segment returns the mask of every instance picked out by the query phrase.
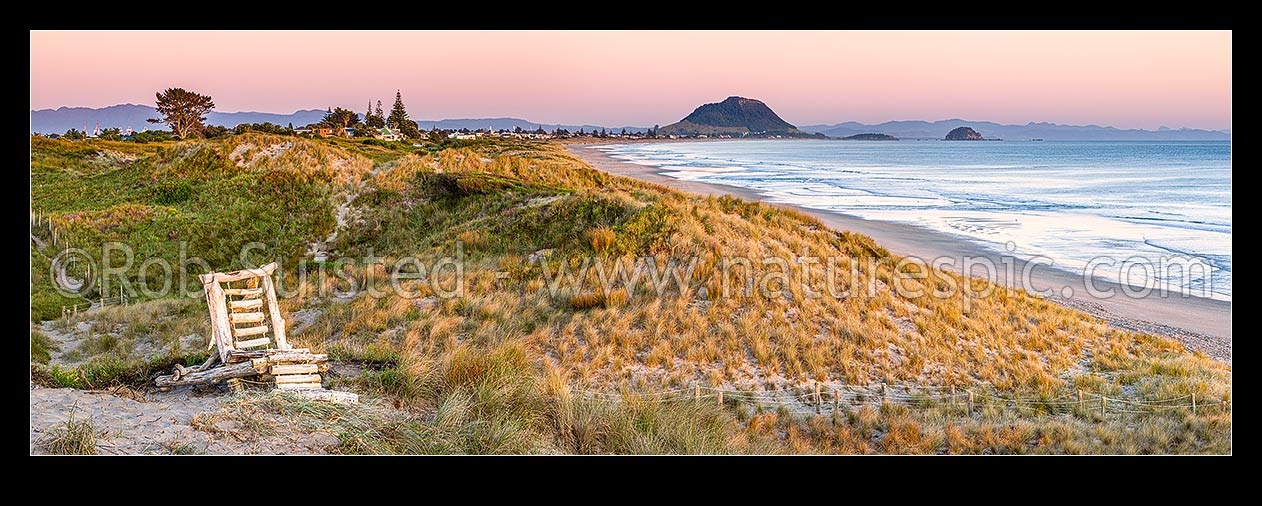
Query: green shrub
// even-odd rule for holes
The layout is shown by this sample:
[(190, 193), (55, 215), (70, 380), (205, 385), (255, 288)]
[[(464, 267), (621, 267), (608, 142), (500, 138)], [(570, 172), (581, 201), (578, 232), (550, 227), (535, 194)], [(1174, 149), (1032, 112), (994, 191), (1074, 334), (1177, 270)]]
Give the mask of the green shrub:
[(191, 198), (193, 193), (193, 187), (187, 180), (166, 180), (159, 183), (155, 188), (155, 202), (165, 205), (173, 205), (185, 202)]
[(143, 143), (167, 141), (173, 139), (169, 132), (158, 130), (148, 130), (133, 134), (132, 141), (138, 143)]
[(32, 327), (30, 334), (30, 358), (31, 362), (47, 364), (51, 357), (51, 351), (60, 351), (59, 345), (41, 331)]

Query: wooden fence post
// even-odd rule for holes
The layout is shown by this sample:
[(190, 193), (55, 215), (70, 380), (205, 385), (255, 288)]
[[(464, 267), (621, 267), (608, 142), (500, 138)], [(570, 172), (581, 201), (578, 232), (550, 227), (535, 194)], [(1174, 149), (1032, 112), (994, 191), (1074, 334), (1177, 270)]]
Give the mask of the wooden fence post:
[(968, 412), (970, 416), (973, 412), (974, 408), (974, 394), (971, 389), (967, 391), (968, 395)]
[(720, 389), (717, 394), (717, 402), (718, 406), (722, 407), (723, 405), (723, 393)]
[(833, 415), (835, 416), (838, 414), (840, 401), (840, 393), (838, 389), (834, 389), (834, 396)]
[(1107, 414), (1107, 397), (1103, 395), (1101, 395), (1101, 415), (1104, 416)]
[(954, 385), (951, 385), (950, 401), (950, 405), (953, 407), (955, 405), (956, 397), (956, 390)]
[(821, 413), (821, 407), (822, 401), (820, 395), (820, 385), (817, 380), (814, 385), (814, 396), (816, 411), (817, 415)]
[(1197, 410), (1196, 401), (1196, 395), (1194, 391), (1191, 395), (1191, 404), (1192, 414), (1195, 415)]
[(700, 400), (700, 388), (699, 384), (694, 386), (694, 400)]

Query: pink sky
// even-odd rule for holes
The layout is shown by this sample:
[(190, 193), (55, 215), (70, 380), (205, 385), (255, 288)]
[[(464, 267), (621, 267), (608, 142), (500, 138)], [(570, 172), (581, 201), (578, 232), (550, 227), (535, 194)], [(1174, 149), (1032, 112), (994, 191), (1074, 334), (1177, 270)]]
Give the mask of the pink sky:
[(156, 90), (179, 86), (212, 95), (220, 111), (287, 112), (340, 105), (362, 113), (369, 99), (381, 99), (387, 108), (400, 88), (413, 119), (516, 117), (538, 122), (619, 126), (665, 124), (681, 119), (699, 104), (739, 95), (763, 100), (788, 122), (800, 125), (854, 121), (873, 123), (890, 120), (959, 118), (1006, 123), (1038, 121), (1138, 128), (1174, 127), (1231, 128), (1231, 32), (1085, 31), (1029, 32), (874, 31), (842, 32), (442, 32), (304, 32), (282, 31), (226, 32), (31, 32), (31, 109), (126, 103), (152, 104)]

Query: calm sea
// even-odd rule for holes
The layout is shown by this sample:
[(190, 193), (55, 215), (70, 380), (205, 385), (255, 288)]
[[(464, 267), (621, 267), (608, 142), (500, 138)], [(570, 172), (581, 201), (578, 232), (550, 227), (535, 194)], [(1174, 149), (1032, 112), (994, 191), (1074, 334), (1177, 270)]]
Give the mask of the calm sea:
[[(1016, 256), (1043, 256), (1070, 270), (1095, 265), (1094, 274), (1143, 286), (1163, 285), (1170, 289), (1231, 300), (1231, 146), (1229, 141), (1166, 142), (1077, 142), (817, 141), (754, 141), (750, 140), (611, 145), (602, 148), (616, 158), (661, 168), (671, 177), (763, 190), (772, 201), (846, 213), (869, 219), (910, 223), (953, 234), (998, 251), (1013, 242)], [(1180, 263), (1188, 269), (1169, 267)]]

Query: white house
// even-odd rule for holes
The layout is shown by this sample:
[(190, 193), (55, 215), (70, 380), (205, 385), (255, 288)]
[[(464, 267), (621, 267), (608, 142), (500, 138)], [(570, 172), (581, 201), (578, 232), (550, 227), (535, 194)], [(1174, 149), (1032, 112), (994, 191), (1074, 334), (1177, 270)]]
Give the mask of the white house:
[(402, 135), (395, 131), (387, 127), (383, 127), (379, 129), (377, 137), (380, 139), (388, 141), (398, 141), (403, 140)]

